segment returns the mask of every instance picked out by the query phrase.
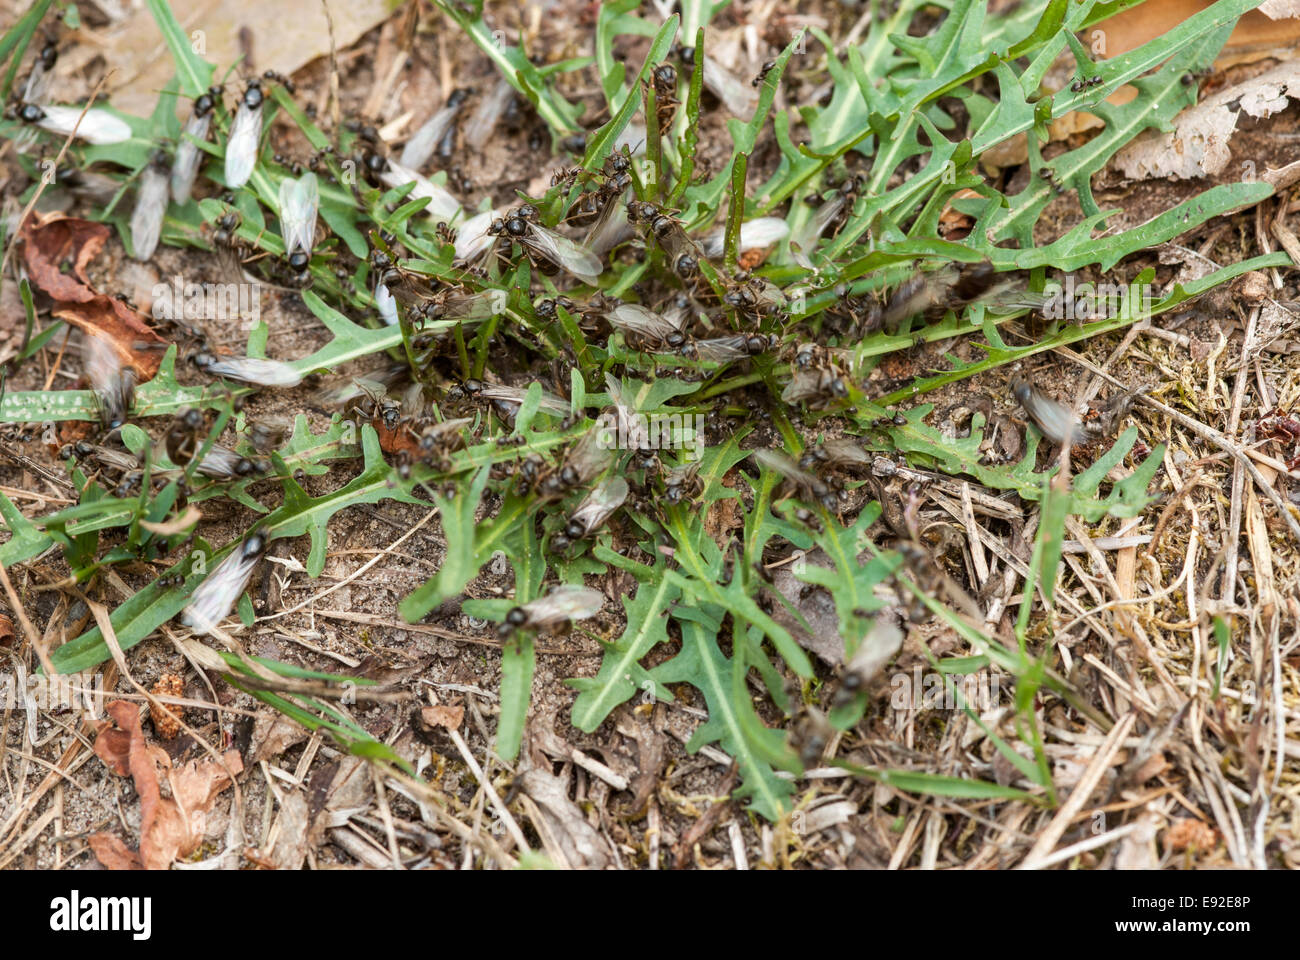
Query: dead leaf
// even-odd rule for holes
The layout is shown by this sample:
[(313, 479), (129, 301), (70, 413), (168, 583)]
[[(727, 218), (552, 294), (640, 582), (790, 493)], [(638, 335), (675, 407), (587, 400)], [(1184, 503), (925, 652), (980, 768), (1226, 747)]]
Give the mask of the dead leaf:
[(587, 822), (582, 811), (568, 796), (568, 781), (535, 766), (521, 775), (519, 781), (523, 789), (535, 802), (545, 823), (537, 825), (547, 827), (568, 863), (575, 868), (599, 870), (609, 864), (609, 858), (605, 843), (598, 831)]
[(832, 596), (823, 588), (817, 587), (808, 591), (809, 584), (795, 576), (795, 568), (800, 563), (805, 563), (811, 567), (834, 569), (829, 557), (819, 549), (813, 549), (800, 560), (771, 569), (773, 586), (803, 618), (807, 626), (799, 622), (783, 604), (778, 604), (773, 611), (774, 620), (789, 631), (797, 643), (828, 664), (837, 665), (843, 661), (846, 647), (839, 631), (839, 618)]
[(266, 709), (258, 712), (253, 731), (250, 738), (251, 747), (249, 753), (251, 764), (277, 757), (286, 750), (307, 739), (308, 733), (305, 728), (276, 711)]
[[(1167, 33), (1192, 15), (1202, 12), (1207, 6), (1204, 0), (1162, 0), (1126, 10), (1089, 28), (1088, 39), (1093, 40), (1098, 33), (1104, 38), (1105, 46), (1099, 55), (1110, 58), (1120, 56)], [(1293, 48), (1300, 36), (1300, 22), (1280, 20), (1280, 11), (1294, 4), (1294, 0), (1268, 0), (1257, 9), (1249, 11), (1238, 20), (1228, 40), (1216, 58), (1215, 69), (1221, 69), (1233, 63), (1249, 62), (1271, 56), (1294, 56)]]
[(1163, 837), (1163, 844), (1166, 852), (1176, 852), (1191, 848), (1203, 853), (1211, 851), (1218, 845), (1218, 832), (1211, 826), (1193, 818), (1184, 818), (1176, 821), (1165, 830)]
[(6, 644), (15, 638), (16, 634), (12, 618), (5, 614), (0, 614), (0, 644)]
[(1159, 868), (1159, 858), (1156, 851), (1155, 838), (1160, 825), (1160, 816), (1148, 809), (1140, 815), (1136, 823), (1136, 828), (1121, 839), (1115, 854), (1114, 869), (1121, 870), (1153, 870)]
[[(339, 52), (349, 49), (361, 36), (393, 15), (395, 4), (382, 0), (357, 0), (329, 5), (334, 32), (331, 38), (322, 4), (303, 5), (295, 0), (224, 0), (220, 3), (196, 4), (177, 10), (183, 32), (203, 38), (202, 56), (211, 63), (233, 64), (248, 56), (241, 66), (245, 73), (259, 74), (268, 69), (289, 75), (316, 58), (331, 54), (331, 42)], [(159, 90), (167, 89), (175, 70), (157, 23), (146, 5), (141, 5), (99, 41), (112, 51), (114, 70), (110, 97), (115, 108), (146, 117), (156, 108)], [(250, 51), (242, 47), (241, 34), (253, 37)]]
[(421, 711), (421, 719), (429, 728), (440, 727), (450, 730), (457, 730), (463, 721), (465, 709), (463, 706), (448, 706), (439, 705), (423, 707)]
[(275, 869), (296, 870), (301, 868), (306, 859), (309, 844), (308, 821), (308, 801), (301, 791), (287, 793), (281, 802), (277, 836), (270, 857), (271, 864)]
[(88, 843), (97, 860), (109, 870), (144, 870), (138, 854), (127, 847), (123, 841), (115, 835), (105, 832), (99, 832), (88, 837)]
[(1149, 132), (1137, 138), (1119, 151), (1113, 162), (1114, 167), (1127, 177), (1138, 180), (1160, 177), (1183, 179), (1218, 175), (1232, 159), (1229, 144), (1241, 113), (1260, 120), (1286, 109), (1290, 97), (1300, 95), (1300, 62), (1289, 61), (1242, 83), (1223, 89), (1179, 114), (1174, 121), (1174, 129), (1168, 133)]
[(395, 427), (386, 424), (382, 415), (376, 414), (370, 424), (375, 430), (378, 435), (381, 448), (385, 453), (392, 454), (405, 453), (418, 456), (421, 451), (417, 440), (411, 429), (404, 423), (398, 423)]
[[(90, 301), (96, 296), (86, 275), (86, 266), (102, 251), (111, 229), (105, 224), (54, 214), (46, 217), (35, 215), (24, 223), (21, 235), (24, 246), (24, 260), (33, 283), (53, 299), (65, 303)], [(70, 272), (64, 272), (62, 266), (66, 262), (70, 267)]]
[(196, 523), (202, 516), (201, 511), (191, 503), (182, 514), (172, 520), (158, 523), (142, 520), (138, 523), (144, 530), (161, 535), (167, 536), (186, 531)]
[[(138, 707), (126, 701), (114, 701), (105, 709), (115, 726), (102, 725), (96, 739), (94, 752), (119, 775), (131, 774), (141, 804), (141, 838), (137, 861), (147, 869), (167, 869), (176, 858), (185, 856), (197, 849), (204, 836), (207, 812), (217, 796), (232, 783), (225, 768), (208, 758), (190, 762), (177, 771), (164, 750), (146, 743), (142, 730)], [(128, 869), (133, 862), (124, 844), (103, 840), (92, 847), (98, 857), (102, 851), (107, 859), (99, 861), (111, 869)], [(232, 773), (238, 774), (244, 767), (237, 751), (229, 751), (223, 758)], [(171, 798), (161, 797), (158, 769), (160, 765), (165, 770), (171, 790)]]
[(956, 210), (952, 205), (951, 200), (972, 199), (980, 199), (980, 194), (970, 189), (961, 189), (953, 195), (941, 213), (939, 220), (942, 234), (945, 239), (956, 241), (962, 239), (967, 236), (975, 221), (971, 215)]
[[(135, 369), (141, 382), (153, 378), (160, 364), (164, 352), (146, 345), (169, 343), (142, 320), (138, 312), (121, 300), (95, 291), (86, 276), (86, 266), (102, 250), (109, 233), (108, 225), (55, 215), (26, 221), (22, 231), (24, 261), (32, 283), (58, 304), (51, 315), (69, 322), (87, 334), (100, 337), (112, 345), (120, 363)], [(70, 272), (63, 272), (63, 264), (70, 265)]]

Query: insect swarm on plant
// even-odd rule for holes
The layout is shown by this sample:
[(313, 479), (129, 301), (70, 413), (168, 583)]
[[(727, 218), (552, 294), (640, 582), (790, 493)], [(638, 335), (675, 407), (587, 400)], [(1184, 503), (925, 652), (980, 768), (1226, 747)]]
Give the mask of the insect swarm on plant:
[(518, 242), (535, 262), (539, 260), (569, 273), (586, 283), (595, 284), (603, 269), (600, 259), (584, 246), (557, 233), (541, 224), (537, 209), (533, 204), (525, 203), (514, 209), (503, 219), (494, 221), (488, 230), (493, 236)]

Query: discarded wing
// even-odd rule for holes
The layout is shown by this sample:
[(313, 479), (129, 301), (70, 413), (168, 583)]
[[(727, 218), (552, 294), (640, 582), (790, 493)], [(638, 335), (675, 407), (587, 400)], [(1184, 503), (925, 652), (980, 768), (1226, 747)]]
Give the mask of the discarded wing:
[(463, 107), (470, 91), (464, 88), (456, 88), (450, 95), (446, 104), (432, 115), (408, 140), (403, 149), (400, 160), (402, 166), (418, 170), (429, 160), (435, 148), (452, 128), (453, 122)]
[(759, 96), (750, 83), (741, 79), (718, 63), (715, 59), (706, 57), (704, 61), (703, 83), (723, 104), (730, 113), (741, 119), (748, 119), (753, 113), (757, 105)]
[(429, 202), (424, 211), (436, 220), (449, 223), (453, 221), (461, 209), (461, 204), (449, 191), (424, 177), (416, 171), (389, 160), (379, 178), (384, 184), (395, 189), (410, 183), (416, 184), (408, 195), (408, 199), (428, 198)]
[[(778, 243), (790, 235), (790, 228), (784, 219), (772, 217), (760, 217), (742, 224), (738, 237), (737, 252), (741, 253), (755, 249), (765, 249)], [(701, 248), (708, 257), (721, 257), (725, 249), (725, 229), (712, 232), (704, 241)]]
[(145, 167), (140, 177), (137, 198), (131, 221), (131, 230), (134, 258), (140, 261), (147, 261), (153, 256), (158, 244), (168, 203), (169, 189), (169, 176), (165, 156), (160, 153)]
[(502, 77), (489, 93), (482, 98), (474, 112), (463, 128), (465, 142), (476, 150), (481, 150), (488, 140), (506, 109), (513, 95), (513, 87)]

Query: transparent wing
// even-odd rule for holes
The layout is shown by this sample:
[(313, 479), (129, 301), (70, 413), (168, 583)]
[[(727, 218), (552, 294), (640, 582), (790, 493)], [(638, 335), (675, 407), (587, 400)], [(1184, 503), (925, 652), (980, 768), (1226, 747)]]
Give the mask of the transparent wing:
[(171, 173), (171, 184), (172, 198), (179, 206), (188, 202), (201, 161), (200, 151), (195, 141), (206, 141), (211, 121), (211, 112), (201, 116), (194, 113), (188, 120), (182, 137), (177, 147)]
[(1078, 419), (1068, 407), (1050, 398), (1027, 381), (1017, 380), (1012, 385), (1013, 393), (1030, 418), (1046, 438), (1055, 444), (1078, 443), (1084, 438), (1084, 432)]
[(390, 187), (400, 187), (410, 183), (416, 184), (409, 194), (408, 199), (426, 198), (430, 201), (424, 212), (437, 220), (449, 223), (453, 221), (461, 208), (460, 202), (449, 191), (427, 179), (414, 170), (389, 160), (386, 170), (380, 175), (381, 181)]
[(638, 450), (650, 448), (650, 440), (647, 420), (638, 414), (634, 402), (629, 402), (619, 380), (612, 373), (607, 373), (605, 378), (608, 391), (615, 414), (617, 431), (617, 444), (621, 449)]
[(287, 254), (299, 249), (310, 252), (314, 243), (319, 202), (318, 182), (315, 173), (309, 172), (297, 179), (287, 178), (280, 183), (279, 201), (282, 234)]
[[(484, 384), (480, 394), (483, 398), (517, 406), (521, 405), (526, 395), (526, 389), (496, 384)], [(543, 390), (539, 410), (558, 417), (566, 417), (570, 411), (570, 404), (561, 398), (547, 392)]]
[(457, 230), (455, 244), (455, 256), (457, 260), (472, 262), (489, 249), (496, 238), (487, 232), (493, 221), (501, 216), (501, 212), (493, 208), (467, 219)]
[(619, 304), (609, 311), (606, 315), (612, 325), (627, 332), (652, 339), (663, 340), (681, 332), (681, 328), (670, 319), (638, 304)]
[(279, 361), (262, 358), (244, 357), (231, 357), (217, 359), (205, 364), (202, 368), (209, 374), (263, 386), (293, 387), (300, 383), (303, 377), (289, 364)]
[(208, 634), (222, 620), (229, 615), (237, 600), (244, 590), (265, 548), (259, 536), (242, 543), (216, 567), (196, 589), (181, 616), (181, 622), (199, 634)]
[(386, 325), (392, 326), (397, 324), (399, 319), (396, 301), (386, 285), (381, 280), (376, 286), (374, 295), (376, 308), (381, 318)]
[(730, 113), (739, 118), (746, 119), (750, 117), (756, 108), (759, 98), (758, 94), (749, 82), (739, 78), (728, 70), (720, 66), (714, 59), (706, 57), (704, 61), (703, 83), (721, 101)]
[(846, 438), (833, 438), (823, 441), (822, 446), (830, 463), (838, 465), (847, 465), (868, 467), (871, 463), (873, 457), (854, 440)]
[(137, 199), (131, 221), (132, 244), (135, 260), (146, 261), (152, 257), (159, 241), (169, 196), (169, 181), (167, 169), (151, 162), (143, 171), (140, 178)]
[(582, 436), (572, 449), (566, 459), (566, 465), (575, 470), (578, 484), (585, 484), (609, 467), (613, 460), (613, 452), (603, 441), (601, 430), (593, 429)]
[(585, 282), (595, 284), (603, 269), (600, 259), (587, 248), (541, 225), (529, 223), (527, 232), (518, 238), (522, 244), (550, 262)]
[(244, 458), (234, 451), (220, 444), (214, 443), (200, 462), (196, 469), (200, 473), (208, 477), (221, 480), (239, 477), (238, 466)]
[(46, 130), (65, 137), (71, 135), (75, 127), (77, 137), (93, 145), (104, 145), (118, 143), (131, 138), (131, 129), (123, 120), (105, 110), (94, 108), (87, 110), (83, 118), (81, 107), (55, 105), (42, 106), (44, 117), (36, 124)]
[(242, 102), (236, 112), (226, 150), (225, 165), (225, 180), (230, 189), (238, 189), (246, 184), (256, 164), (262, 124), (262, 110), (260, 106), (251, 108)]
[(103, 338), (87, 334), (83, 342), (83, 354), (85, 374), (100, 405), (101, 418), (104, 424), (112, 429), (125, 421), (127, 411), (132, 403), (135, 379), (132, 371), (124, 367), (115, 348)]
[(52, 71), (48, 70), (39, 55), (35, 60), (24, 89), (22, 99), (23, 103), (42, 104), (48, 96), (53, 77)]
[(460, 104), (445, 106), (436, 112), (414, 133), (404, 146), (400, 160), (403, 166), (414, 169), (422, 168), (429, 159), (438, 143), (447, 132), (460, 109)]
[(848, 201), (844, 195), (837, 192), (834, 197), (822, 204), (798, 234), (797, 241), (800, 247), (811, 251), (831, 223), (840, 215)]
[[(737, 252), (743, 252), (753, 249), (763, 249), (773, 246), (790, 235), (790, 228), (784, 219), (772, 217), (762, 217), (742, 223), (737, 245)], [(705, 254), (710, 257), (721, 257), (725, 250), (725, 228), (713, 232), (705, 239), (702, 246)]]
[(598, 613), (604, 604), (604, 595), (597, 590), (582, 586), (565, 584), (556, 587), (546, 595), (522, 606), (527, 618), (526, 625), (535, 628), (566, 621), (587, 619)]
[(627, 218), (626, 203), (628, 193), (626, 189), (620, 196), (607, 200), (596, 220), (589, 229), (583, 244), (598, 257), (602, 257), (615, 247), (633, 237), (634, 232)]
[(782, 392), (781, 399), (788, 403), (795, 403), (812, 399), (823, 395), (821, 371), (815, 370), (796, 370), (790, 382)]
[(139, 469), (141, 465), (139, 459), (130, 453), (101, 445), (93, 445), (92, 454), (96, 461), (112, 469), (127, 472)]
[(477, 150), (481, 150), (494, 130), (510, 101), (513, 91), (512, 85), (504, 79), (500, 79), (492, 90), (484, 96), (463, 128), (464, 137), (467, 144)]
[(508, 298), (506, 291), (497, 288), (471, 294), (450, 292), (440, 296), (441, 312), (438, 319), (468, 321), (476, 321), (488, 319), (503, 312)]
[(726, 362), (750, 356), (749, 347), (749, 338), (743, 335), (731, 336), (694, 341), (690, 346), (689, 351), (697, 360), (708, 362)]
[(752, 455), (755, 461), (762, 469), (770, 470), (797, 482), (804, 483), (809, 475), (804, 471), (785, 453), (777, 450), (767, 449), (758, 449)]
[(570, 517), (570, 524), (581, 526), (584, 536), (599, 528), (613, 512), (625, 502), (629, 492), (629, 486), (622, 477), (610, 477), (600, 482), (582, 501)]

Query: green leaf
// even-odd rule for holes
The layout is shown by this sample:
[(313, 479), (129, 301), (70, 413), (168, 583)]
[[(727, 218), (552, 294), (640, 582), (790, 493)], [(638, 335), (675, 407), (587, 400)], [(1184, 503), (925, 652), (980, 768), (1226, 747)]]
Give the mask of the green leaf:
[(416, 622), (441, 603), (459, 593), (485, 562), (480, 541), (476, 542), (476, 527), (475, 516), (490, 472), (486, 467), (478, 472), (468, 489), (451, 501), (438, 496), (434, 498), (441, 520), (443, 535), (446, 541), (446, 552), (438, 574), (404, 599), (399, 607), (402, 616), (409, 622)]
[(194, 54), (190, 38), (184, 32), (174, 15), (167, 0), (147, 0), (149, 8), (161, 31), (174, 60), (183, 93), (192, 98), (197, 98), (211, 86), (214, 67)]
[(715, 638), (718, 625), (716, 621), (705, 623), (682, 620), (682, 650), (675, 657), (649, 671), (655, 681), (663, 684), (686, 681), (700, 689), (708, 705), (709, 719), (694, 732), (686, 747), (692, 754), (707, 744), (717, 741), (739, 764), (743, 785), (734, 792), (736, 798), (750, 798), (753, 809), (769, 820), (775, 821), (791, 808), (792, 784), (776, 776), (766, 756), (788, 754), (783, 731), (765, 728), (754, 712), (742, 676), (733, 681), (732, 663), (718, 649)]

